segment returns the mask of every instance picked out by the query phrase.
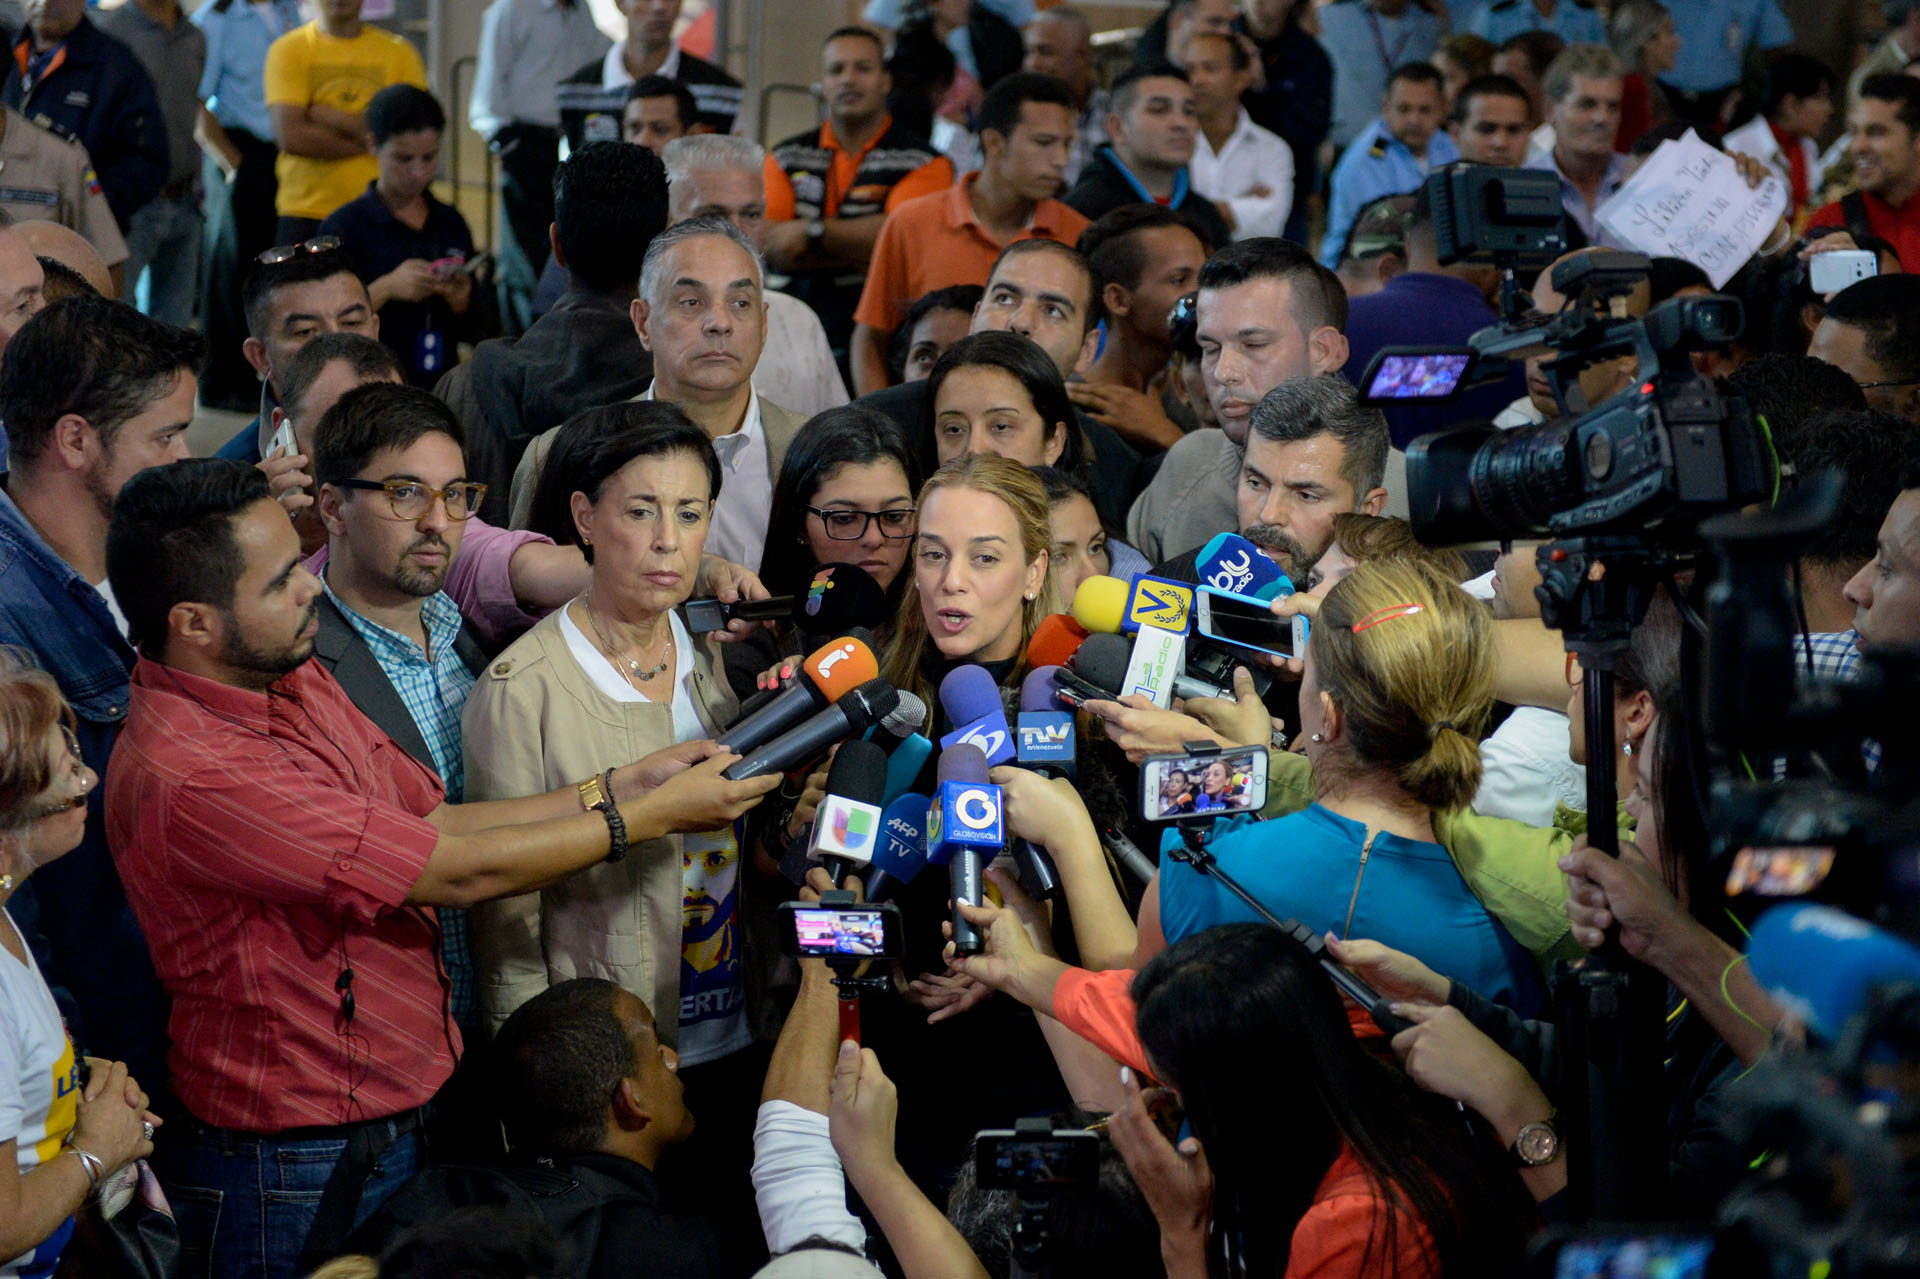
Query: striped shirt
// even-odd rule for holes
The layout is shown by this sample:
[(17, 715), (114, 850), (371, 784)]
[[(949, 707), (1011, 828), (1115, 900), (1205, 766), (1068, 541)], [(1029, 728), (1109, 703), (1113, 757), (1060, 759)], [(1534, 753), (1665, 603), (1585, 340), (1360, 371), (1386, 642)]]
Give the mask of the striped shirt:
[[(169, 1026), (174, 1089), (191, 1114), (209, 1125), (263, 1134), (391, 1116), (426, 1103), (450, 1076), (461, 1039), (448, 1017), (431, 913), (405, 904), (440, 835), (427, 816), (444, 800), (439, 781), (354, 706), (334, 678), (311, 660), (258, 693), (177, 671), (142, 657), (132, 674), (129, 713), (107, 773), (106, 828), (114, 859), (172, 1005)], [(349, 969), (355, 1009), (349, 1022), (338, 982)]]

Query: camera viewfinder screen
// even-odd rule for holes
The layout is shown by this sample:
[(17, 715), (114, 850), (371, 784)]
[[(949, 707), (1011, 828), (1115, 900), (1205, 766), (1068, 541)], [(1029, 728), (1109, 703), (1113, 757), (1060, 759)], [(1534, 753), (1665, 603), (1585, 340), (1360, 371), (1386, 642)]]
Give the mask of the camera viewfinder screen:
[(1085, 1174), (1081, 1164), (1084, 1150), (1091, 1144), (1064, 1139), (1032, 1138), (1002, 1140), (994, 1151), (994, 1170), (1004, 1183), (1028, 1186), (1071, 1184)]
[(1472, 356), (1465, 352), (1413, 354), (1388, 354), (1381, 357), (1365, 392), (1367, 398), (1375, 400), (1417, 400), (1442, 398), (1452, 395), (1458, 388), (1467, 371)]
[(1825, 881), (1833, 867), (1836, 854), (1832, 847), (1746, 847), (1736, 852), (1728, 873), (1726, 892), (1728, 896), (1799, 897), (1812, 891)]
[(1212, 813), (1225, 815), (1257, 809), (1266, 802), (1266, 748), (1247, 748), (1213, 755), (1184, 758), (1153, 758), (1143, 765), (1144, 815), (1148, 820), (1169, 820)]
[(878, 910), (842, 910), (803, 907), (793, 910), (794, 927), (800, 951), (805, 956), (845, 956), (878, 957), (886, 952), (884, 914)]
[(1554, 1279), (1705, 1279), (1713, 1250), (1713, 1238), (1701, 1235), (1667, 1235), (1661, 1236), (1575, 1239), (1563, 1244), (1556, 1260)]

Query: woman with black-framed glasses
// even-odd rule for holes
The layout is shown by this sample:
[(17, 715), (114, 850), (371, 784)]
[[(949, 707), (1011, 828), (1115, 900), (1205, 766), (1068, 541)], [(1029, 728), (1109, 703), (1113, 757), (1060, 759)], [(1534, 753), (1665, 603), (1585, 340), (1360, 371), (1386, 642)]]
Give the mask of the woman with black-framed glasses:
[[(851, 564), (867, 572), (888, 595), (891, 616), (904, 592), (904, 569), (918, 523), (914, 497), (921, 479), (917, 460), (900, 426), (882, 414), (852, 404), (821, 412), (804, 424), (789, 446), (774, 488), (760, 577), (775, 596), (802, 593), (816, 566), (833, 563)], [(757, 676), (786, 656), (800, 655), (800, 641), (788, 627), (728, 646), (724, 656), (729, 682), (743, 698), (755, 689)], [(876, 632), (883, 640), (887, 627)]]

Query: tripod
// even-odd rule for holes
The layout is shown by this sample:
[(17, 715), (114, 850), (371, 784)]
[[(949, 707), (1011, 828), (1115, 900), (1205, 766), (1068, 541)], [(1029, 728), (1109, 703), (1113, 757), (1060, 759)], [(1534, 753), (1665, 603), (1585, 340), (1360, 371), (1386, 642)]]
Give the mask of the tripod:
[[(1568, 1134), (1568, 1207), (1573, 1222), (1661, 1220), (1667, 1173), (1664, 1126), (1649, 1125), (1647, 1117), (1664, 1115), (1662, 979), (1621, 951), (1616, 935), (1600, 950), (1555, 972), (1554, 990), (1562, 1072), (1560, 1113)], [(1540, 546), (1536, 555), (1543, 582), (1536, 590), (1545, 624), (1559, 629), (1584, 670), (1583, 711), (1587, 758), (1588, 840), (1594, 848), (1618, 858), (1613, 703), (1615, 669), (1628, 648), (1633, 626), (1643, 619), (1667, 558), (1636, 536), (1597, 536), (1557, 540)]]

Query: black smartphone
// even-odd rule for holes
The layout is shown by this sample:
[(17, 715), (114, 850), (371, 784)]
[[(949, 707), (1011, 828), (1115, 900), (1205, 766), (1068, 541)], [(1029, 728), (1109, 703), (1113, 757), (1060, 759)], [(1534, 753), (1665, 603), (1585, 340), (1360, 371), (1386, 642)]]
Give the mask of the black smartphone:
[(1096, 1134), (1080, 1130), (1055, 1130), (1049, 1133), (1031, 1134), (1009, 1130), (979, 1131), (975, 1141), (975, 1165), (977, 1184), (983, 1189), (1029, 1192), (1056, 1189), (1071, 1185), (1092, 1185), (1098, 1180), (1100, 1140)]
[(891, 903), (863, 903), (832, 905), (794, 901), (781, 904), (783, 953), (804, 958), (895, 958), (903, 954), (903, 931), (899, 907)]
[(1474, 367), (1474, 355), (1467, 347), (1439, 348), (1388, 347), (1379, 351), (1368, 364), (1360, 383), (1361, 397), (1369, 403), (1388, 403), (1447, 399), (1458, 391)]

